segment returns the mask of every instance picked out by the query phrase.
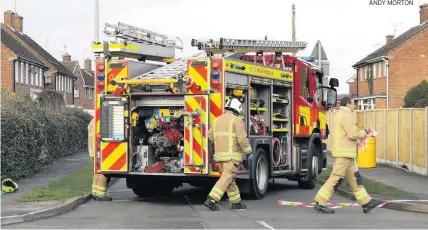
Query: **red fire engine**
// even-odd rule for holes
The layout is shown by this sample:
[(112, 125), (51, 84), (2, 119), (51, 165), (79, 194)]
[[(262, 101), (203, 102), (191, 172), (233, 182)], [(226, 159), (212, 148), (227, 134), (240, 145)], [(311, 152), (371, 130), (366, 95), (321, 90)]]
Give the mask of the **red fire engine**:
[[(297, 181), (301, 189), (314, 189), (318, 175), (327, 167), (326, 146), (323, 141), (327, 136), (326, 109), (336, 106), (336, 95), (337, 79), (330, 79), (330, 87), (322, 86), (323, 70), (313, 64), (283, 53), (301, 51), (307, 45), (303, 42), (232, 39), (223, 38), (218, 41), (211, 40), (205, 41), (192, 40), (192, 45), (204, 52), (188, 58), (175, 60), (174, 52), (178, 45), (163, 35), (121, 23), (116, 26), (108, 24), (115, 32), (105, 32), (123, 40), (119, 42), (107, 42), (92, 45), (96, 58), (95, 140), (96, 154), (94, 165), (95, 172), (114, 177), (126, 178), (127, 186), (140, 196), (167, 194), (184, 182), (196, 186), (212, 186), (220, 175), (217, 164), (213, 159), (215, 150), (207, 137), (207, 133), (214, 120), (224, 112), (224, 104), (234, 92), (242, 93), (244, 98), (242, 118), (247, 125), (247, 131), (254, 155), (252, 163), (248, 164), (246, 156), (240, 168), (237, 181), (242, 193), (248, 193), (260, 200), (266, 192), (269, 178), (284, 178)], [(167, 62), (162, 67), (148, 61)]]

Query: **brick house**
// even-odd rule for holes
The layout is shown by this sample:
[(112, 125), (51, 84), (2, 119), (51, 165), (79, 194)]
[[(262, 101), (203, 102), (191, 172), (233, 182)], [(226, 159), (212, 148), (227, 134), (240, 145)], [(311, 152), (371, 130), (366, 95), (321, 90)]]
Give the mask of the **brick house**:
[(67, 105), (71, 105), (74, 101), (73, 95), (73, 83), (75, 76), (70, 71), (26, 34), (23, 33), (23, 17), (9, 10), (4, 13), (4, 23), (1, 24), (2, 42), (2, 87), (6, 88), (17, 93), (23, 93), (28, 92), (35, 97), (44, 89), (51, 89), (60, 92), (64, 95), (64, 99)]
[(358, 110), (374, 109), (399, 108), (404, 105), (404, 98), (408, 90), (412, 87), (418, 84), (423, 80), (428, 80), (428, 4), (424, 4), (420, 6), (420, 24), (412, 28), (395, 38), (391, 35), (386, 35), (386, 44), (353, 65), (357, 72), (352, 78), (348, 79), (349, 89), (350, 94), (358, 101)]
[(84, 64), (84, 68), (81, 68), (78, 61), (72, 61), (70, 54), (67, 53), (63, 55), (63, 60), (61, 63), (75, 75), (77, 79), (74, 83), (74, 89), (73, 87), (74, 95), (74, 104), (82, 108), (91, 113), (94, 109), (94, 97), (93, 99), (94, 91), (94, 80), (92, 68), (90, 59), (86, 59)]

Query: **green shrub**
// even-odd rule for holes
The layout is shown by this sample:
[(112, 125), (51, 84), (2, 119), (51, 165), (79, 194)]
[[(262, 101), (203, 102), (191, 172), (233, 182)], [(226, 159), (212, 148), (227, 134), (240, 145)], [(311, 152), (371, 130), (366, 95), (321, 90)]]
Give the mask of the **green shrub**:
[(421, 83), (411, 88), (407, 93), (404, 99), (405, 104), (403, 108), (424, 108), (428, 106), (428, 82), (424, 79)]
[[(87, 126), (91, 118), (89, 114), (80, 109), (72, 108), (58, 107), (59, 104), (55, 101), (53, 106), (49, 104), (48, 99), (42, 97), (43, 103), (32, 101), (29, 95), (19, 96), (7, 92), (3, 90), (1, 100), (1, 178), (9, 177), (15, 179), (31, 176), (38, 172), (46, 165), (50, 164), (56, 159), (82, 151), (86, 151), (87, 147)], [(53, 93), (48, 93), (52, 97), (62, 97), (62, 95)]]

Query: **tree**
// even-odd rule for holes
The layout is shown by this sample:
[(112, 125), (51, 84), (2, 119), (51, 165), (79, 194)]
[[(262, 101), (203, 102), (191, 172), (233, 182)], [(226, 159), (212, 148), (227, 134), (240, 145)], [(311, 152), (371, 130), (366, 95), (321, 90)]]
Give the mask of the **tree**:
[(423, 80), (421, 83), (411, 88), (407, 93), (404, 99), (405, 104), (403, 108), (424, 108), (428, 106), (428, 84), (427, 80)]

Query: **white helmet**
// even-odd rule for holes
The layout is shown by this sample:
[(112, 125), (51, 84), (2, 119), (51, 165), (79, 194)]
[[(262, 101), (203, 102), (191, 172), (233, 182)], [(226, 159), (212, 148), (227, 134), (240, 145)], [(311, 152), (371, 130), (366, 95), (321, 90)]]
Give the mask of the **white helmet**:
[(234, 112), (238, 113), (238, 114), (242, 112), (242, 104), (239, 99), (232, 97), (232, 98), (228, 100), (225, 106), (225, 109), (232, 110)]

